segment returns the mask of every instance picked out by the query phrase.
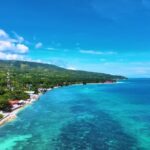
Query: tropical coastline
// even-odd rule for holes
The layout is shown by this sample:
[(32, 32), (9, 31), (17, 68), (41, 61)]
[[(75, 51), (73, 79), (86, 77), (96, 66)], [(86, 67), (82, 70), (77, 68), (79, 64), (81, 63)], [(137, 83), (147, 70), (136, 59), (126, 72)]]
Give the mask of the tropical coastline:
[[(50, 91), (54, 89), (62, 87), (63, 86), (55, 86), (52, 88), (44, 89), (40, 88), (39, 92), (41, 89), (45, 91), (44, 93), (41, 93), (30, 95), (30, 98), (26, 100), (25, 100), (23, 105), (18, 106), (18, 108), (15, 108), (17, 109), (10, 111), (12, 112), (5, 112), (7, 113), (3, 112), (0, 112), (0, 115), (1, 113), (4, 117), (1, 119), (0, 120), (0, 126), (4, 125), (9, 122), (12, 121), (17, 118), (17, 114), (22, 110), (29, 105), (34, 104), (34, 102), (38, 100), (42, 94), (43, 94), (48, 91)], [(86, 83), (90, 85), (91, 84), (112, 84), (117, 83), (119, 82), (115, 82), (107, 81), (103, 83)], [(75, 85), (84, 85), (83, 83), (79, 83), (77, 84), (72, 84), (68, 86)], [(33, 93), (33, 91), (29, 91), (26, 93), (31, 93), (29, 92)], [(34, 95), (34, 99), (33, 97)]]
[(150, 55), (150, 16), (150, 0), (53, 0), (3, 0), (0, 4), (0, 87), (0, 150), (150, 150)]
[(103, 83), (107, 84), (116, 82), (119, 80), (126, 79), (126, 78), (122, 76), (99, 73), (83, 71), (78, 70), (74, 71), (75, 70), (70, 70), (59, 67), (53, 65), (40, 63), (21, 61), (4, 61), (0, 60), (0, 69), (1, 67), (0, 74), (1, 79), (0, 82), (0, 124), (3, 124), (8, 121), (11, 120), (16, 117), (16, 113), (22, 108), (39, 98), (40, 93), (43, 93), (54, 88), (71, 85), (78, 84), (82, 84), (84, 85), (92, 83), (100, 84)]

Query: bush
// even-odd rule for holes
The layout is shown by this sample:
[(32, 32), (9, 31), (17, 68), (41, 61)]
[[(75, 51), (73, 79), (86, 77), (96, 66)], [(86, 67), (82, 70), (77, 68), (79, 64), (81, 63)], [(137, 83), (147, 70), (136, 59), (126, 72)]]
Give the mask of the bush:
[(0, 119), (2, 119), (4, 117), (1, 113), (0, 115)]
[(0, 110), (4, 111), (9, 112), (11, 111), (11, 107), (10, 103), (6, 100), (0, 99)]

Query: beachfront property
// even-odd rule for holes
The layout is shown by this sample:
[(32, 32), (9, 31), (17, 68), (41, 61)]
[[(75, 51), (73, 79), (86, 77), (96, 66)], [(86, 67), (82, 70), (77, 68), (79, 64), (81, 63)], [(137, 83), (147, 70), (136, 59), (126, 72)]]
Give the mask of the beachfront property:
[(26, 102), (23, 100), (10, 100), (9, 102), (11, 106), (11, 109), (12, 111), (17, 109), (23, 106)]
[(9, 103), (11, 107), (11, 111), (9, 112), (4, 111), (0, 111), (1, 118), (0, 119), (0, 125), (1, 125), (15, 118), (16, 118), (16, 114), (20, 111), (19, 110), (29, 104), (33, 104), (31, 103), (39, 99), (39, 97), (41, 94), (42, 93), (37, 94), (33, 94), (36, 92), (32, 91), (25, 91), (25, 93), (29, 94), (30, 98), (25, 100), (9, 100)]

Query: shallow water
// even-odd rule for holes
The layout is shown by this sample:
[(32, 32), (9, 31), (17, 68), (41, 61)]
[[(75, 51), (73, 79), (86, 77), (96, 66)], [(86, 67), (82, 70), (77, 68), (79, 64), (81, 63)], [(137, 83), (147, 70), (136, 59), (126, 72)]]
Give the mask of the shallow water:
[(150, 148), (150, 79), (130, 79), (122, 83), (114, 84), (91, 84), (83, 86), (81, 85), (76, 85), (52, 90), (41, 97), (40, 100), (29, 106), (19, 113), (17, 119), (1, 127), (0, 128), (0, 150), (149, 150)]

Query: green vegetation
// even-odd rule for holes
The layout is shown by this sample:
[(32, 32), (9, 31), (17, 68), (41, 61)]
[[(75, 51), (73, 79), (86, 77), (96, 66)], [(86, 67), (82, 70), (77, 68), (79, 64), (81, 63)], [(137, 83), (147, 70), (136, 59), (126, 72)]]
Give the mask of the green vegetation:
[(3, 117), (2, 113), (1, 115), (0, 113), (0, 119), (4, 118)]
[(8, 99), (0, 99), (0, 110), (8, 112), (11, 111), (11, 106), (9, 102), (8, 103)]
[(115, 81), (120, 79), (124, 79), (124, 77), (120, 76), (111, 75), (102, 73), (97, 73), (82, 71), (77, 71), (69, 70), (52, 65), (39, 63), (20, 61), (8, 61), (0, 60), (0, 110), (10, 111), (10, 106), (8, 102), (8, 100), (13, 99), (28, 99), (28, 95), (23, 91), (33, 90), (32, 91), (38, 92), (38, 88), (52, 88), (55, 86), (63, 86), (72, 84), (77, 83), (84, 83), (82, 84), (91, 83), (97, 83), (101, 82), (110, 81), (115, 82)]

